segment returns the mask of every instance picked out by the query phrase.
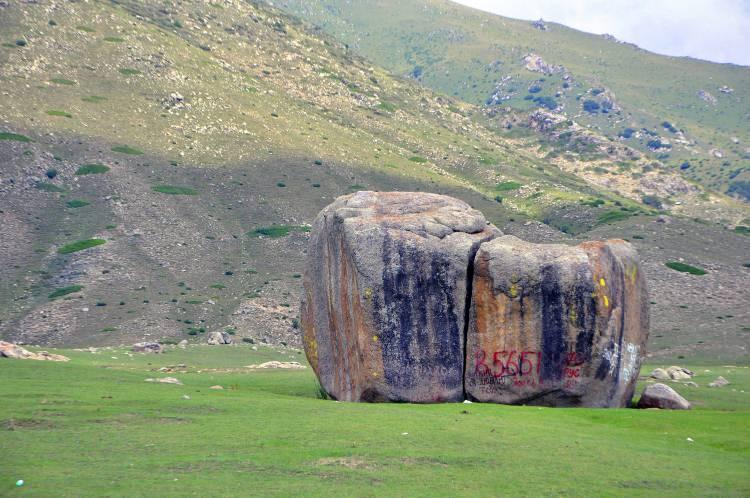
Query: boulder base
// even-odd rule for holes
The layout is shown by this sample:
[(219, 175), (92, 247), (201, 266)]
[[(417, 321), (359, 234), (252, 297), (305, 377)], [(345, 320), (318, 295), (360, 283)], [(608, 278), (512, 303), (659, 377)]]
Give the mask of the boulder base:
[(625, 241), (587, 242), (577, 246), (532, 244), (511, 236), (504, 236), (481, 245), (475, 257), (471, 312), (467, 338), (466, 391), (468, 399), (488, 402), (558, 406), (626, 407), (632, 398), (648, 334), (648, 302), (644, 279), (634, 249)]
[(338, 199), (316, 216), (311, 233), (301, 309), (303, 341), (308, 359), (326, 392), (334, 399), (352, 401), (399, 401), (422, 402), (458, 401), (463, 399), (464, 341), (465, 311), (469, 268), (479, 244), (499, 235), (500, 231), (487, 223), (483, 215), (462, 201), (437, 194), (392, 192), (386, 193), (358, 192)]

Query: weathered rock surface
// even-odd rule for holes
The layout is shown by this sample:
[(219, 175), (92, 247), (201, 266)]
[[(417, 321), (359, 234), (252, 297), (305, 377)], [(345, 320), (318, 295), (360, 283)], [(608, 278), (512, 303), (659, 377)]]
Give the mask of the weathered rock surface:
[(649, 375), (649, 377), (659, 380), (670, 380), (671, 378), (669, 374), (665, 369), (661, 368), (655, 368)]
[(638, 402), (637, 408), (680, 409), (690, 409), (690, 403), (672, 388), (664, 384), (658, 383), (646, 386)]
[(218, 331), (214, 331), (209, 333), (207, 341), (208, 345), (228, 345), (233, 343), (232, 337), (227, 333)]
[(470, 319), (466, 340), (467, 360), (465, 380), (467, 397), (474, 400), (512, 404), (531, 404), (557, 406), (623, 407), (628, 405), (633, 395), (649, 330), (649, 305), (644, 277), (635, 251), (630, 244), (621, 240), (583, 243), (577, 246), (532, 244), (511, 236), (504, 236), (481, 245), (475, 257)]
[(483, 215), (462, 201), (438, 194), (357, 192), (337, 199), (316, 217), (311, 234), (301, 310), (303, 341), (307, 356), (324, 389), (335, 399), (357, 401), (401, 401), (422, 402), (459, 401), (463, 399), (464, 327), (469, 268), (479, 244), (499, 235), (499, 231), (487, 223)]
[(151, 353), (163, 353), (164, 349), (160, 343), (154, 342), (142, 342), (132, 345), (132, 352)]
[(666, 371), (668, 374), (670, 379), (675, 380), (688, 380), (693, 377), (694, 373), (688, 369), (678, 366), (670, 366)]
[(22, 347), (12, 343), (0, 341), (0, 358), (26, 359), (48, 361), (61, 361), (65, 362), (69, 361), (69, 358), (62, 355), (54, 354), (44, 351), (37, 353), (31, 352)]
[(249, 365), (245, 368), (254, 369), (305, 369), (307, 366), (302, 365), (298, 362), (284, 362), (274, 360), (272, 361), (266, 362), (259, 364), (255, 364)]

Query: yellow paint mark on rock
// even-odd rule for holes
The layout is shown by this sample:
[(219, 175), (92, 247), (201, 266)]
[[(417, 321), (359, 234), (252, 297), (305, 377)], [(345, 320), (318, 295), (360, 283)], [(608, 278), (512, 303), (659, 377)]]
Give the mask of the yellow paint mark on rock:
[(368, 288), (365, 289), (364, 294), (365, 299), (370, 300), (372, 296), (372, 289), (368, 287)]
[(605, 307), (609, 307), (609, 301), (607, 296), (605, 294), (603, 297), (604, 305)]
[(600, 278), (599, 283), (601, 287), (606, 287), (606, 282), (604, 278)]
[(509, 294), (511, 298), (513, 298), (517, 297), (518, 293), (518, 289), (516, 283), (512, 283), (509, 290)]
[(378, 336), (376, 335), (373, 336), (373, 341), (376, 342), (378, 342)]
[(575, 310), (571, 310), (569, 316), (570, 320), (572, 323), (576, 323), (577, 319), (577, 314)]

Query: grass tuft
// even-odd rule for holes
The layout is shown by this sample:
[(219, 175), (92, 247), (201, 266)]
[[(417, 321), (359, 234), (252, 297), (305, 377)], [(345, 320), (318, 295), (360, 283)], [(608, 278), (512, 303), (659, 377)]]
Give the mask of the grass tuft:
[(81, 291), (84, 287), (81, 285), (73, 285), (65, 287), (58, 288), (54, 291), (48, 295), (48, 299), (52, 300), (63, 296)]
[(62, 117), (70, 118), (74, 117), (69, 113), (65, 111), (55, 110), (48, 110), (44, 112), (48, 115)]
[(120, 68), (119, 71), (122, 74), (126, 76), (140, 75), (141, 71), (131, 68)]
[(31, 139), (23, 135), (14, 133), (6, 132), (0, 132), (0, 140), (4, 140), (24, 142), (28, 143), (34, 141)]
[(198, 192), (192, 188), (186, 187), (167, 185), (156, 185), (152, 187), (153, 191), (165, 194), (174, 195), (198, 195)]
[(121, 146), (116, 146), (111, 148), (112, 151), (115, 152), (132, 155), (142, 155), (144, 152), (139, 149), (132, 147), (128, 145), (123, 145)]
[(76, 83), (75, 81), (63, 78), (53, 78), (48, 81), (58, 84), (63, 85), (75, 85)]
[(83, 175), (98, 174), (102, 174), (108, 172), (111, 168), (101, 164), (93, 163), (91, 164), (86, 164), (79, 167), (75, 174), (79, 176)]
[(674, 270), (681, 272), (688, 273), (692, 275), (704, 275), (708, 273), (705, 270), (680, 262), (671, 261), (664, 264)]
[(60, 247), (57, 251), (60, 254), (68, 254), (80, 251), (104, 244), (107, 242), (102, 239), (87, 239), (85, 240), (80, 240)]
[(510, 180), (499, 183), (495, 186), (495, 191), (510, 191), (519, 189), (523, 186), (521, 183), (514, 181)]
[(66, 205), (70, 208), (78, 208), (86, 206), (88, 206), (90, 203), (86, 201), (78, 199), (72, 199), (74, 200), (67, 201)]

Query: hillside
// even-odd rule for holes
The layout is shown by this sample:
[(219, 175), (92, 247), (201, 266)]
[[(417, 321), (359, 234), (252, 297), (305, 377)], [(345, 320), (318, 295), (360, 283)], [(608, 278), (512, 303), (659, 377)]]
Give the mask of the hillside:
[[(570, 135), (588, 145), (560, 152), (544, 132), (547, 116), (536, 114), (542, 125), (510, 132), (503, 120), (530, 118), (515, 111), (494, 115), (485, 108), (394, 75), (352, 52), (332, 38), (261, 2), (95, 2), (79, 3), (5, 3), (0, 6), (0, 165), (0, 334), (6, 339), (57, 345), (121, 344), (141, 339), (202, 341), (206, 332), (223, 328), (248, 341), (298, 345), (297, 322), (300, 280), (309, 225), (316, 213), (336, 196), (356, 190), (427, 190), (462, 197), (505, 231), (537, 241), (617, 236), (631, 239), (643, 253), (657, 304), (653, 335), (659, 354), (744, 357), (748, 324), (746, 277), (750, 239), (733, 228), (749, 216), (746, 205), (683, 180), (679, 174), (635, 154), (627, 143), (610, 150), (606, 135), (582, 127)], [(708, 270), (701, 278), (669, 269), (663, 263), (680, 259)], [(632, 156), (630, 176), (610, 155)], [(662, 209), (642, 202), (647, 194), (663, 200)], [(716, 287), (727, 291), (710, 302), (704, 297)], [(669, 209), (669, 224), (655, 221)]]
[(553, 23), (520, 21), (493, 15), (444, 0), (353, 2), (346, 0), (284, 0), (276, 3), (345, 42), (349, 48), (397, 74), (421, 81), (424, 85), (475, 104), (526, 111), (543, 107), (662, 161), (666, 167), (717, 191), (729, 192), (748, 201), (750, 194), (750, 67), (657, 55), (611, 37), (587, 34)]

